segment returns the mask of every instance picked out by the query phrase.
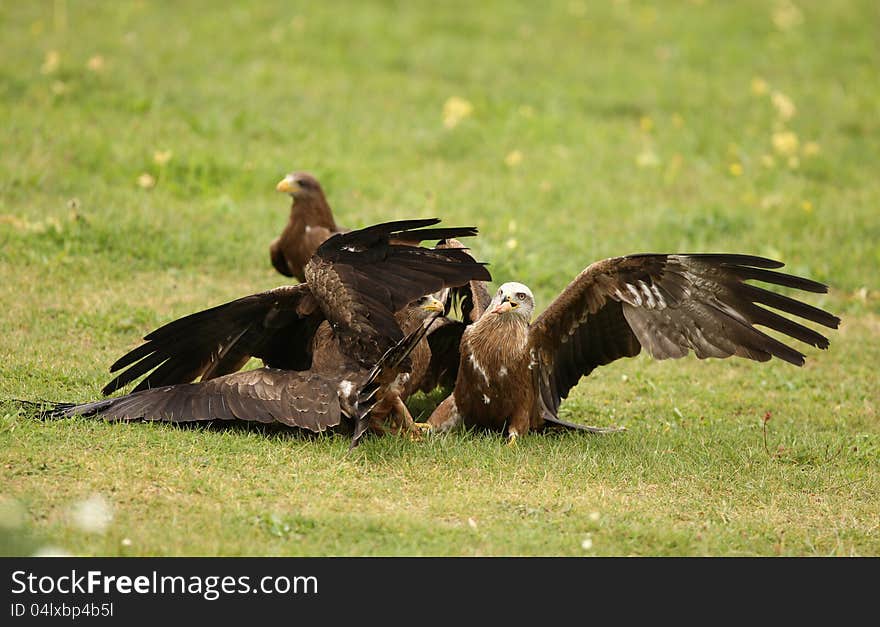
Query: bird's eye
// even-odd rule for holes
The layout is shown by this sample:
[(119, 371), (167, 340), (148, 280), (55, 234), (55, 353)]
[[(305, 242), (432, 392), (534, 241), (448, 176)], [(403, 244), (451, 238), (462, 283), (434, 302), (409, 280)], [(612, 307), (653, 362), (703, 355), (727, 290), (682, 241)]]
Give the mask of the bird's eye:
[(515, 295), (518, 300), (525, 300), (526, 298), (526, 294), (522, 292), (519, 292)]

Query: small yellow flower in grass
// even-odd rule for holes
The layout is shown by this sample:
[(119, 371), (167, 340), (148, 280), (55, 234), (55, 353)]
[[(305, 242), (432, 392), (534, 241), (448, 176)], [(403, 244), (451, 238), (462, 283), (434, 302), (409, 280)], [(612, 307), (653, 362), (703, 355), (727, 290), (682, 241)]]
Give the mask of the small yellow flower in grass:
[(639, 123), (640, 127), (643, 132), (649, 132), (654, 128), (654, 123), (651, 117), (647, 116), (641, 116)]
[(771, 155), (765, 154), (760, 157), (761, 164), (767, 168), (774, 168), (776, 164), (775, 158)]
[(446, 100), (443, 109), (443, 123), (445, 127), (451, 129), (458, 125), (463, 119), (473, 114), (473, 106), (469, 101), (459, 97), (455, 96)]
[(144, 189), (149, 189), (154, 187), (156, 183), (156, 179), (151, 174), (147, 173), (143, 173), (138, 177), (137, 182), (140, 187)]
[(161, 166), (166, 165), (171, 159), (174, 153), (170, 150), (158, 150), (154, 152), (153, 159), (155, 163)]
[(740, 177), (743, 173), (743, 166), (739, 163), (731, 163), (728, 168), (731, 175), (735, 177)]
[(105, 60), (103, 56), (97, 53), (88, 60), (86, 65), (87, 69), (93, 72), (97, 73), (103, 71), (105, 64)]
[(509, 238), (505, 243), (505, 247), (508, 249), (512, 250), (516, 248), (517, 248), (518, 244), (517, 240), (514, 238)]
[(790, 0), (781, 0), (774, 5), (771, 17), (774, 24), (779, 30), (785, 32), (789, 31), (803, 23), (803, 14), (799, 8)]
[(523, 158), (523, 153), (519, 150), (514, 150), (508, 153), (504, 159), (505, 164), (509, 167), (514, 167), (518, 165), (522, 162)]
[(803, 201), (802, 200), (801, 206), (803, 210), (807, 213), (812, 213), (814, 207), (811, 201), (807, 200)]
[(762, 96), (767, 93), (769, 87), (767, 81), (760, 77), (753, 77), (750, 85), (752, 94), (758, 96)]
[(598, 522), (600, 520), (601, 516), (599, 512), (598, 511), (594, 511), (590, 513), (588, 517), (590, 521), (594, 522)]
[(787, 166), (788, 164), (789, 169), (796, 169), (800, 166), (800, 161), (798, 157), (796, 156), (790, 156), (787, 161)]
[(131, 539), (126, 537), (121, 540), (122, 547), (123, 546), (128, 547), (132, 546), (133, 543)]
[(797, 153), (799, 146), (799, 140), (796, 134), (790, 131), (781, 131), (773, 134), (771, 138), (772, 145), (776, 153), (785, 156), (791, 156)]
[(790, 120), (796, 113), (796, 107), (791, 99), (780, 91), (774, 91), (771, 96), (771, 101), (779, 116), (782, 120)]
[(58, 68), (60, 64), (60, 53), (55, 50), (51, 50), (46, 53), (40, 72), (44, 75), (54, 73)]
[(636, 164), (640, 167), (646, 168), (651, 167), (655, 167), (660, 164), (660, 160), (657, 154), (650, 148), (647, 147), (636, 156)]
[(821, 151), (820, 146), (817, 142), (813, 141), (809, 141), (804, 143), (802, 152), (805, 157), (810, 157), (818, 155)]

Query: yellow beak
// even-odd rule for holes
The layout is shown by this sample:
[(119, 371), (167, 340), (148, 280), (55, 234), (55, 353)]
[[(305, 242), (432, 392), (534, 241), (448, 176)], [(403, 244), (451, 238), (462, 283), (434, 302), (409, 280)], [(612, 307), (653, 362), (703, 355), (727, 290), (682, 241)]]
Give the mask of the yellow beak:
[(429, 301), (422, 305), (423, 309), (430, 312), (442, 313), (445, 308), (444, 304), (439, 300), (433, 297), (429, 297)]
[(276, 186), (276, 191), (284, 193), (293, 194), (299, 192), (301, 188), (294, 178), (289, 175), (283, 178)]

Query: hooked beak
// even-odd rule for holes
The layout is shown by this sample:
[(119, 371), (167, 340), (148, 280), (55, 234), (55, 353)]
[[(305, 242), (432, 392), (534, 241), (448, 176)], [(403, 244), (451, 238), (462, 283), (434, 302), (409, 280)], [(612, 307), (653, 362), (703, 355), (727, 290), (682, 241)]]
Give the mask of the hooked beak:
[(300, 191), (301, 188), (292, 175), (286, 175), (276, 186), (276, 190), (283, 193), (294, 194)]
[(498, 305), (491, 310), (490, 309), (490, 313), (497, 314), (501, 314), (506, 313), (510, 311), (517, 306), (513, 303), (506, 297), (505, 297), (503, 301)]
[(422, 305), (422, 310), (423, 309), (429, 312), (440, 313), (444, 311), (445, 307), (443, 302), (432, 296), (431, 296), (427, 302)]

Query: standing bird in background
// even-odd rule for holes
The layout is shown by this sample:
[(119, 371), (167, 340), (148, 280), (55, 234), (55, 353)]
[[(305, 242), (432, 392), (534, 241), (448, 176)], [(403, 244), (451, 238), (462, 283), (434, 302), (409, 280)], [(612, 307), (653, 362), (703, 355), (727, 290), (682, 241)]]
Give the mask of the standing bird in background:
[[(43, 415), (51, 416), (94, 415), (110, 420), (135, 420), (185, 422), (221, 419), (279, 423), (319, 432), (342, 425), (354, 433), (353, 446), (369, 426), (376, 426), (388, 416), (403, 428), (411, 428), (412, 418), (400, 410), (412, 367), (408, 354), (423, 341), (430, 319), (442, 312), (442, 304), (429, 294), (491, 278), (486, 268), (461, 249), (434, 249), (390, 243), (396, 236), (413, 242), (476, 235), (476, 228), (425, 228), (439, 223), (436, 219), (385, 223), (328, 238), (305, 267), (306, 282), (262, 292), (175, 320), (144, 336), (146, 341), (111, 365), (111, 372), (123, 371), (102, 389), (107, 395), (146, 375), (129, 395), (82, 404), (58, 404)], [(262, 360), (265, 367), (239, 372), (253, 356)]]
[(439, 405), (422, 428), (429, 430), (446, 430), (460, 423), (507, 432), (510, 444), (527, 431), (553, 425), (595, 432), (612, 431), (559, 420), (558, 407), (574, 385), (598, 366), (638, 354), (643, 346), (655, 359), (680, 358), (693, 351), (698, 358), (736, 356), (762, 362), (776, 357), (797, 366), (804, 365), (805, 355), (754, 327), (760, 325), (824, 350), (830, 345), (828, 339), (810, 328), (763, 307), (759, 303), (833, 329), (838, 327), (840, 318), (796, 299), (746, 283), (749, 279), (815, 293), (827, 293), (827, 286), (815, 281), (771, 270), (785, 264), (760, 257), (734, 254), (639, 254), (602, 260), (585, 268), (534, 322), (530, 323), (535, 304), (532, 292), (523, 283), (504, 283), (475, 323), (463, 330), (460, 349), (460, 364), (453, 393)]
[(315, 177), (305, 172), (296, 172), (287, 175), (277, 184), (276, 190), (290, 195), (292, 199), (289, 219), (282, 232), (270, 245), (270, 259), (276, 270), (285, 276), (297, 278), (301, 282), (306, 281), (304, 268), (320, 245), (333, 234), (348, 232), (346, 228), (337, 226), (321, 186)]

